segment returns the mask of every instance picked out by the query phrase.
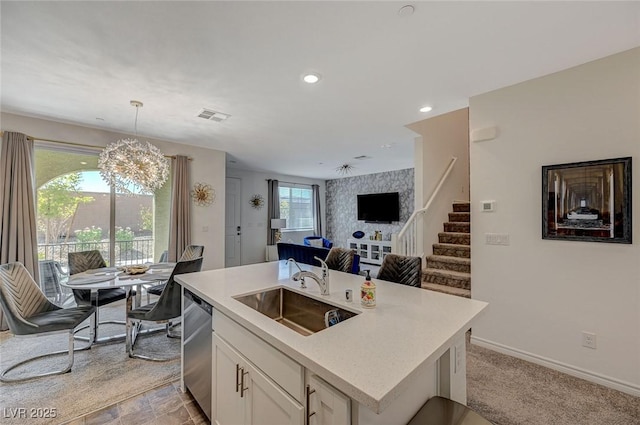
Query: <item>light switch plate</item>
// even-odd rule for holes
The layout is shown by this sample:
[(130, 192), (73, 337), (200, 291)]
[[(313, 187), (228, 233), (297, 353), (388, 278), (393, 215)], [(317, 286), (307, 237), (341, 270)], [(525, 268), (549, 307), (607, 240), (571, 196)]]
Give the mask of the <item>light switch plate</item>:
[(506, 246), (510, 245), (510, 241), (509, 234), (489, 233), (485, 233), (485, 244), (488, 245), (504, 245)]
[(481, 211), (484, 212), (493, 212), (495, 209), (495, 201), (493, 200), (484, 200), (486, 201), (481, 201)]

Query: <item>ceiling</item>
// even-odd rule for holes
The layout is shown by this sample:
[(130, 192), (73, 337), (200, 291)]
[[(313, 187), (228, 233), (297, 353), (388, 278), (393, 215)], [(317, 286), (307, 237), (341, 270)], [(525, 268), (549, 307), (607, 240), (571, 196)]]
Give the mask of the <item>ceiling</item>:
[[(138, 135), (227, 151), (228, 166), (322, 179), (340, 178), (335, 168), (346, 163), (354, 165), (353, 175), (413, 167), (414, 134), (405, 125), (467, 106), (469, 97), (574, 66), (640, 45), (640, 2), (414, 2), (415, 12), (407, 17), (397, 13), (406, 2), (249, 2), (119, 1), (107, 2), (1, 1), (1, 103), (2, 111), (133, 134), (135, 110), (128, 102), (133, 99), (142, 101), (137, 127)], [(232, 115), (227, 121), (215, 122), (196, 117), (202, 107)], [(310, 70), (321, 74), (321, 81), (313, 85), (303, 83), (300, 77)], [(418, 112), (423, 105), (433, 105), (433, 112)], [(353, 159), (364, 154), (368, 159)]]

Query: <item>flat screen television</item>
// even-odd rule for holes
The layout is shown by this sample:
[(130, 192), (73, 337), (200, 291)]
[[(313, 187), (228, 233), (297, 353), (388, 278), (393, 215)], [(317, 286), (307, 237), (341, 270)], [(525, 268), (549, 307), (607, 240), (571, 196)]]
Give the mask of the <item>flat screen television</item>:
[(398, 191), (397, 192), (384, 193), (366, 194), (357, 195), (357, 219), (373, 223), (390, 223), (395, 221), (399, 221), (400, 210), (399, 195)]

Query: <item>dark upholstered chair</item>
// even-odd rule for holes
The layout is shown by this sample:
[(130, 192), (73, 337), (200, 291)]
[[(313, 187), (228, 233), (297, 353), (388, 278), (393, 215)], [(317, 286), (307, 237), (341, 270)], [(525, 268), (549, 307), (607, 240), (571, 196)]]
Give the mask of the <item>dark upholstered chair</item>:
[(492, 425), (492, 423), (485, 419), (468, 407), (455, 401), (440, 396), (436, 396), (429, 399), (410, 421), (407, 425)]
[(393, 254), (387, 254), (384, 259), (377, 276), (378, 279), (385, 280), (406, 285), (417, 287), (421, 287), (422, 262), (420, 258)]
[(329, 269), (341, 271), (347, 273), (351, 273), (358, 274), (359, 270), (359, 256), (351, 249), (333, 247), (330, 250), (325, 260), (326, 263)]
[[(93, 337), (97, 339), (98, 324), (126, 324), (122, 321), (99, 321), (99, 307), (127, 298), (125, 289), (119, 288), (113, 289), (106, 289), (95, 292), (84, 289), (74, 289), (72, 290), (77, 306), (91, 305), (96, 307), (95, 314), (91, 321), (91, 327), (93, 330)], [(89, 270), (106, 267), (106, 263), (98, 250), (89, 250), (91, 251), (71, 252), (68, 253), (69, 276)]]
[(178, 261), (186, 261), (196, 259), (203, 256), (204, 250), (204, 246), (200, 245), (188, 245), (185, 249)]
[(313, 245), (311, 241), (316, 240), (321, 240), (322, 244), (322, 247), (329, 249), (333, 247), (333, 242), (320, 236), (306, 236), (308, 237), (304, 237), (303, 241), (304, 245), (311, 246), (315, 246), (317, 245)]
[(168, 260), (168, 252), (166, 249), (161, 255), (158, 261), (159, 262), (161, 263), (169, 261)]
[[(188, 245), (178, 261), (184, 261), (196, 259), (203, 256), (204, 250), (204, 246), (198, 245)], [(149, 302), (149, 294), (160, 296), (166, 284), (166, 282), (147, 288), (147, 302)]]
[[(47, 299), (22, 263), (15, 262), (0, 266), (0, 304), (7, 320), (10, 331), (18, 337), (23, 336), (35, 336), (43, 334), (68, 333), (69, 342), (68, 351), (59, 351), (33, 357), (10, 366), (0, 372), (0, 382), (13, 382), (69, 372), (72, 367), (74, 359), (74, 329), (93, 314), (96, 308), (92, 306), (82, 306), (66, 309), (56, 306)], [(69, 357), (68, 365), (62, 370), (43, 373), (17, 378), (6, 378), (7, 373), (19, 366), (39, 358), (68, 353)], [(87, 346), (80, 349), (91, 348)]]
[(168, 281), (157, 302), (145, 305), (130, 311), (127, 316), (127, 322), (126, 345), (129, 356), (132, 357), (156, 361), (167, 361), (173, 358), (169, 358), (163, 359), (140, 355), (134, 353), (134, 348), (137, 336), (134, 332), (142, 321), (149, 321), (159, 323), (166, 323), (167, 336), (171, 336), (170, 331), (170, 321), (181, 316), (182, 296), (181, 285), (176, 282), (174, 278), (177, 275), (195, 272), (199, 272), (202, 267), (203, 258), (200, 257), (193, 260), (181, 261), (176, 264)]
[(279, 242), (277, 244), (277, 248), (279, 260), (287, 260), (292, 257), (296, 262), (318, 266), (318, 262), (313, 258), (318, 257), (324, 260), (327, 256), (329, 252), (329, 249), (303, 245), (297, 244)]

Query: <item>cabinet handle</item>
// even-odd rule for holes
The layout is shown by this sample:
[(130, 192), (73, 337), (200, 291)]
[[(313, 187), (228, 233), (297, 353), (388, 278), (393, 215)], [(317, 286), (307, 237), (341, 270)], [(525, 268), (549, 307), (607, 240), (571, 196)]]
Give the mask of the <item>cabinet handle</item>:
[(311, 417), (317, 413), (314, 411), (309, 413), (310, 407), (310, 395), (314, 393), (315, 393), (316, 390), (310, 388), (310, 385), (306, 385), (306, 406), (307, 410), (306, 421), (306, 425), (309, 425)]
[(249, 372), (245, 372), (243, 367), (242, 370), (241, 380), (240, 387), (240, 394), (242, 399), (244, 395), (244, 392), (248, 390), (249, 388), (247, 387), (246, 389), (244, 386), (244, 377), (249, 374)]
[(236, 364), (236, 393), (240, 391), (239, 390), (241, 386), (239, 375), (239, 374), (242, 369), (243, 368), (240, 368), (239, 364)]

